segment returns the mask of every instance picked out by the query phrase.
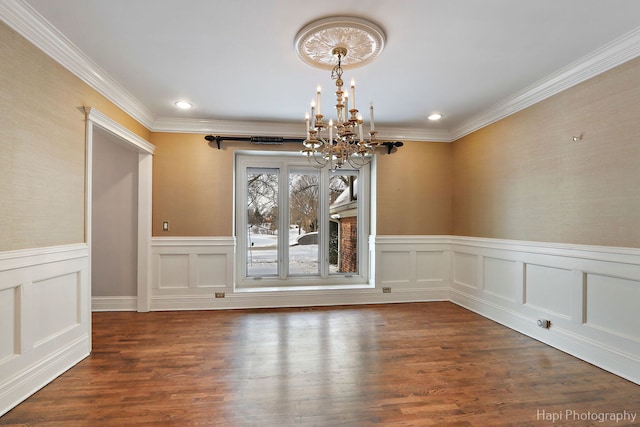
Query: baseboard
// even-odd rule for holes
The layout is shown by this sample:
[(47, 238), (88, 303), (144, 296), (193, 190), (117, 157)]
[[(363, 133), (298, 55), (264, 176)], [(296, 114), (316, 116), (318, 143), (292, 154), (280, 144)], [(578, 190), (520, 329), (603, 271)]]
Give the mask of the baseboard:
[(640, 385), (640, 360), (637, 356), (624, 353), (617, 349), (579, 335), (572, 331), (559, 327), (555, 327), (548, 329), (542, 329), (537, 326), (537, 319), (486, 301), (481, 300), (452, 289), (450, 301), (455, 304), (548, 345)]
[(185, 295), (153, 296), (151, 304), (153, 311), (188, 310), (208, 310), (299, 307), (352, 305), (445, 301), (449, 298), (448, 288), (440, 288), (416, 290), (398, 290), (391, 293), (383, 293), (373, 287), (372, 289), (354, 290), (287, 291), (267, 292), (263, 291), (239, 292), (228, 294), (223, 298), (213, 298), (207, 295)]
[(84, 336), (68, 345), (59, 351), (48, 355), (46, 359), (37, 362), (29, 368), (6, 380), (0, 384), (0, 417), (4, 414), (75, 365), (85, 358), (90, 355), (91, 345), (90, 336)]
[(108, 311), (137, 311), (137, 297), (133, 296), (93, 296), (91, 303), (93, 312)]

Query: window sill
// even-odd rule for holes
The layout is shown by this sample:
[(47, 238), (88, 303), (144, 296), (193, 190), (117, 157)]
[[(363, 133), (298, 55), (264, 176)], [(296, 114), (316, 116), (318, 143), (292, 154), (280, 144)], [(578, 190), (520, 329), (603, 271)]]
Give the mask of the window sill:
[(234, 287), (234, 292), (239, 293), (264, 292), (275, 292), (308, 291), (348, 290), (371, 289), (375, 289), (375, 284), (371, 283), (363, 283), (357, 284), (353, 284), (348, 284), (304, 285), (287, 285), (269, 286), (267, 285), (259, 286), (243, 284), (243, 285)]

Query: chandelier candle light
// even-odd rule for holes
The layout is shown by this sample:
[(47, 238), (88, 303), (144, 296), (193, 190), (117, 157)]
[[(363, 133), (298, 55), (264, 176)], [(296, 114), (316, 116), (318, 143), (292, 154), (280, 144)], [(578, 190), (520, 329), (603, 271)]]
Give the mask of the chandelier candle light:
[(311, 102), (311, 116), (308, 112), (305, 118), (307, 135), (302, 152), (306, 154), (311, 164), (319, 168), (328, 166), (332, 169), (340, 168), (347, 163), (352, 167), (359, 168), (370, 162), (378, 143), (375, 137), (376, 133), (373, 120), (373, 103), (370, 107), (370, 138), (367, 142), (363, 136), (363, 118), (356, 107), (355, 98), (355, 81), (351, 81), (351, 108), (348, 107), (348, 97), (343, 88), (344, 83), (342, 77), (343, 71), (341, 67), (342, 58), (347, 55), (347, 49), (342, 47), (333, 48), (333, 53), (337, 58), (337, 65), (333, 68), (331, 76), (336, 82), (336, 123), (331, 119), (325, 124), (321, 108), (321, 87), (318, 86), (315, 103)]
[(373, 109), (373, 102), (369, 108), (369, 131), (366, 139), (363, 130), (364, 119), (357, 108), (354, 79), (350, 85), (350, 97), (344, 87), (343, 74), (343, 66), (353, 68), (367, 63), (380, 53), (384, 44), (384, 32), (374, 24), (359, 18), (347, 17), (335, 17), (320, 20), (312, 23), (303, 28), (296, 37), (296, 48), (301, 59), (311, 65), (321, 68), (329, 68), (336, 87), (335, 121), (331, 117), (327, 123), (322, 111), (322, 89), (318, 86), (315, 100), (311, 102), (311, 112), (305, 114), (306, 137), (302, 151), (314, 167), (336, 169), (346, 166), (358, 169), (372, 161), (375, 148), (380, 145), (376, 138)]

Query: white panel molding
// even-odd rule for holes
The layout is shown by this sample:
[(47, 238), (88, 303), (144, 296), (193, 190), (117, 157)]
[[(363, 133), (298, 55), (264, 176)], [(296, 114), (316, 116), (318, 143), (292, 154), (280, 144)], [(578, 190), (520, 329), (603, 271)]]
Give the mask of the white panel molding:
[(0, 416), (81, 360), (89, 355), (91, 349), (90, 288), (88, 249), (87, 244), (73, 244), (60, 246), (5, 252), (0, 253), (0, 291), (14, 290), (16, 298), (5, 298), (13, 306), (9, 314), (13, 319), (2, 319), (3, 323), (11, 323), (12, 330), (0, 343), (4, 357), (0, 361)]
[[(451, 248), (454, 253), (474, 256), (478, 259), (498, 259), (518, 262), (517, 269), (511, 264), (496, 263), (477, 277), (484, 282), (473, 288), (451, 284), (450, 300), (455, 303), (636, 383), (640, 384), (640, 336), (632, 331), (640, 331), (640, 320), (635, 313), (635, 304), (628, 302), (640, 294), (640, 249), (518, 241), (450, 236)], [(552, 327), (544, 329), (537, 326), (537, 318), (549, 319)], [(527, 293), (534, 296), (535, 305), (527, 302)], [(598, 315), (596, 322), (590, 322), (590, 313)], [(590, 286), (594, 286), (593, 298), (589, 292)]]
[[(232, 293), (235, 267), (234, 261), (235, 237), (169, 237), (163, 238), (157, 237), (152, 239), (152, 260), (150, 310), (167, 309), (166, 299), (172, 296), (176, 298), (176, 309), (182, 309), (189, 306), (184, 304), (185, 299), (193, 302), (193, 309), (204, 308), (201, 299), (209, 300), (213, 299), (216, 292)], [(214, 257), (218, 260), (219, 272), (214, 268), (204, 269), (200, 266), (201, 257)], [(219, 297), (216, 301), (223, 300)]]
[[(394, 302), (440, 301), (448, 300), (448, 268), (443, 269), (438, 264), (432, 273), (422, 271), (432, 280), (419, 280), (415, 253), (438, 253), (445, 265), (449, 264), (450, 254), (446, 252), (449, 246), (446, 238), (426, 236), (370, 236), (370, 253), (379, 264), (388, 261), (389, 254), (395, 254), (407, 260), (410, 271), (406, 272), (407, 280), (393, 280), (393, 284), (382, 281), (382, 274), (378, 268), (378, 277), (373, 284), (353, 287), (339, 286), (296, 287), (272, 289), (234, 289), (234, 266), (235, 242), (233, 237), (152, 238), (153, 266), (153, 278), (151, 310), (218, 309), (363, 304)], [(197, 277), (195, 264), (199, 255), (221, 254), (227, 257), (227, 262), (217, 276), (224, 279), (224, 283), (216, 282), (215, 286), (206, 285), (207, 281)], [(163, 265), (163, 257), (182, 256), (187, 264), (180, 272), (162, 270), (170, 264)], [(175, 286), (167, 288), (161, 286), (162, 274), (170, 274)], [(392, 293), (382, 293), (382, 286), (392, 286)], [(225, 298), (214, 298), (215, 292), (225, 292)]]
[(472, 253), (468, 253), (461, 251), (454, 251), (452, 259), (452, 285), (465, 287), (474, 289), (483, 285), (482, 280), (483, 275), (482, 270), (482, 258)]

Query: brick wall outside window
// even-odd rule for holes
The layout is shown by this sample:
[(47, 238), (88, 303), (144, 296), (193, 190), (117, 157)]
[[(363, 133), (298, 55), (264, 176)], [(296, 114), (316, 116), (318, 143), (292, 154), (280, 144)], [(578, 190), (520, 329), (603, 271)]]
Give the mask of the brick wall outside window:
[(339, 272), (358, 272), (358, 258), (357, 235), (357, 217), (342, 218), (340, 221), (340, 247)]

